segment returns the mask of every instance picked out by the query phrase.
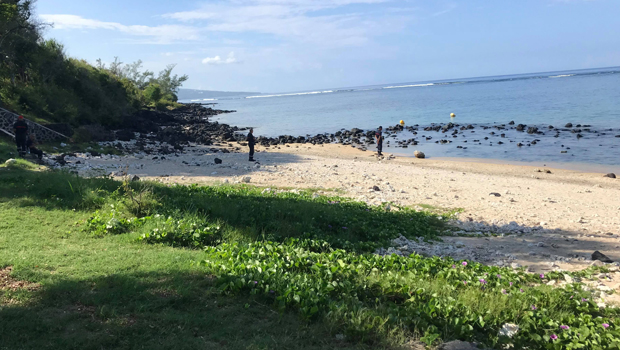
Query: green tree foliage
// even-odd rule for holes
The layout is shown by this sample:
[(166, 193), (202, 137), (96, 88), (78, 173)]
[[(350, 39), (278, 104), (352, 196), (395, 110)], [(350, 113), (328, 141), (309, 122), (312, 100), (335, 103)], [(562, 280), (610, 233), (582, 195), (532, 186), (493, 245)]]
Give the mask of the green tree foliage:
[(186, 75), (180, 76), (171, 74), (176, 65), (170, 64), (155, 77), (155, 73), (147, 70), (141, 71), (143, 63), (140, 59), (133, 63), (124, 65), (116, 56), (115, 59), (108, 67), (99, 59), (96, 63), (98, 68), (107, 70), (114, 75), (121, 79), (129, 79), (139, 90), (145, 90), (151, 85), (158, 85), (162, 94), (156, 100), (145, 96), (146, 103), (155, 103), (163, 99), (163, 102), (176, 102), (178, 99), (177, 94), (178, 90), (189, 77)]
[(162, 96), (162, 90), (159, 84), (150, 83), (145, 89), (143, 94), (147, 102), (155, 103), (161, 100)]
[[(107, 68), (99, 59), (94, 66), (83, 60), (67, 57), (63, 45), (54, 40), (43, 40), (41, 30), (47, 25), (37, 21), (34, 15), (34, 0), (0, 0), (0, 106), (25, 114), (39, 121), (70, 123), (75, 126), (87, 124), (116, 125), (125, 117), (146, 106), (154, 106), (159, 108), (171, 105), (177, 100), (176, 93), (183, 82), (187, 80), (187, 76), (172, 75), (173, 65), (169, 66), (156, 77), (152, 71), (142, 70), (142, 61), (124, 65), (117, 57)], [(145, 95), (145, 88), (159, 85), (159, 93), (154, 92), (152, 87)]]

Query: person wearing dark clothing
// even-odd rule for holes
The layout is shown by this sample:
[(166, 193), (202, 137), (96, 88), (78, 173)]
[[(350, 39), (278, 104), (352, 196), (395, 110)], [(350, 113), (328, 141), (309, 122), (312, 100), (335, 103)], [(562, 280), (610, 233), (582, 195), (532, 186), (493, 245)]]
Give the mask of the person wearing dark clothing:
[(253, 162), (255, 161), (253, 157), (254, 155), (255, 138), (253, 134), (253, 128), (250, 128), (249, 132), (246, 139), (248, 143), (249, 149), (249, 161)]
[(383, 142), (382, 129), (382, 125), (381, 127), (380, 125), (375, 134), (375, 139), (377, 144), (377, 148), (378, 156), (382, 156), (382, 148)]
[(15, 140), (18, 152), (20, 156), (24, 156), (27, 150), (26, 145), (28, 129), (28, 125), (24, 120), (24, 116), (19, 116), (17, 122), (15, 122), (13, 126), (15, 135)]
[(35, 154), (37, 155), (39, 160), (41, 160), (43, 155), (42, 151), (36, 148), (36, 140), (34, 134), (31, 134), (26, 143), (26, 146), (29, 150), (31, 154)]

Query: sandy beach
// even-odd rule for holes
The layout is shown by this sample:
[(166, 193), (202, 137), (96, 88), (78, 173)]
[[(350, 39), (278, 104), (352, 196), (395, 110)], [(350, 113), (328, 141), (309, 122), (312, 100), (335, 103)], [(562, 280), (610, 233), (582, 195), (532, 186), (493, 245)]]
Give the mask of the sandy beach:
[[(248, 183), (256, 186), (285, 189), (312, 188), (324, 193), (343, 195), (375, 205), (385, 202), (442, 212), (459, 209), (456, 220), (450, 224), (457, 227), (440, 242), (418, 246), (416, 250), (420, 254), (449, 256), (479, 261), (485, 264), (516, 267), (527, 266), (531, 272), (541, 273), (552, 270), (579, 270), (600, 262), (591, 262), (591, 254), (597, 250), (617, 262), (620, 257), (620, 180), (605, 177), (603, 173), (591, 173), (542, 167), (522, 166), (464, 161), (407, 158), (388, 155), (379, 160), (374, 153), (340, 145), (301, 145), (257, 147), (256, 163), (248, 162), (245, 149), (236, 144), (222, 145), (216, 153), (214, 147), (198, 146), (187, 147), (183, 153), (162, 156), (138, 154), (107, 159), (91, 156), (81, 162), (112, 172), (127, 169), (129, 174), (164, 183), (197, 184)], [(598, 282), (615, 290), (620, 287), (620, 273), (612, 273)], [(214, 164), (217, 157), (222, 164)]]

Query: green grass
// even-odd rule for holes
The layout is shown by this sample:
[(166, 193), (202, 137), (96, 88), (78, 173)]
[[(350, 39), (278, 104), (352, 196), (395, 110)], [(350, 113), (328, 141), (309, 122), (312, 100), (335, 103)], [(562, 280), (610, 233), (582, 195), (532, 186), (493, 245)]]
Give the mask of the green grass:
[[(383, 256), (367, 254), (400, 234), (433, 240), (443, 228), (438, 215), (406, 208), (392, 211), (337, 197), (314, 196), (312, 191), (275, 193), (248, 186), (166, 186), (139, 182), (123, 184), (109, 179), (83, 179), (67, 173), (44, 171), (36, 167), (0, 167), (0, 267), (13, 266), (13, 278), (40, 284), (37, 289), (0, 290), (0, 349), (221, 349), (397, 349), (410, 338), (420, 338), (429, 344), (455, 339), (478, 341), (496, 349), (509, 342), (522, 349), (616, 348), (620, 337), (617, 325), (618, 310), (598, 308), (592, 301), (592, 295), (577, 285), (554, 289), (541, 283), (540, 277), (508, 269), (436, 258)], [(497, 335), (505, 322), (515, 322), (522, 328), (513, 340)], [(560, 273), (550, 273), (542, 281), (564, 278)], [(558, 340), (550, 341), (550, 334), (558, 334)], [(570, 330), (562, 331), (560, 325), (570, 325)]]

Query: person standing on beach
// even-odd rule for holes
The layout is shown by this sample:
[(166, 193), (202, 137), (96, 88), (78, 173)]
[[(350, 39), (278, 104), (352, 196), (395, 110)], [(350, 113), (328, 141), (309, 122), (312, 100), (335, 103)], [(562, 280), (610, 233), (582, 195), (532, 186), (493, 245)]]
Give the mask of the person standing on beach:
[(375, 134), (375, 138), (377, 145), (377, 150), (378, 156), (382, 156), (382, 145), (383, 141), (382, 130), (382, 125), (381, 127), (380, 125)]
[(253, 157), (254, 156), (254, 152), (255, 140), (253, 133), (253, 128), (250, 128), (249, 132), (246, 139), (248, 143), (249, 151), (249, 160), (250, 162), (254, 162), (255, 161)]
[(28, 130), (28, 125), (25, 121), (23, 116), (20, 115), (17, 121), (13, 125), (15, 136), (15, 140), (19, 156), (25, 156), (27, 150), (26, 146)]

